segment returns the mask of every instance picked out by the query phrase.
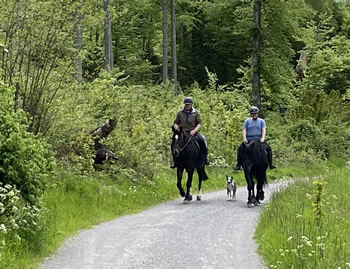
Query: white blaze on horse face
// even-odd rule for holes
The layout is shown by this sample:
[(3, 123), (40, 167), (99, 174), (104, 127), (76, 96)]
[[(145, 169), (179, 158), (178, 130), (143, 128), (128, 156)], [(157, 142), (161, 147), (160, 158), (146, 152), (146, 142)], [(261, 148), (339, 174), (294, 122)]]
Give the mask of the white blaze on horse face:
[(177, 135), (175, 135), (175, 139), (178, 140), (179, 136)]

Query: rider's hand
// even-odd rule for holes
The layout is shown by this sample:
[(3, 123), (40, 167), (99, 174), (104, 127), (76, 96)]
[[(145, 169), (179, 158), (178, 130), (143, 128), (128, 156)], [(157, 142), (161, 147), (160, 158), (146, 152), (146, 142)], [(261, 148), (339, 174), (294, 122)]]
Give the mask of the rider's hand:
[(191, 130), (190, 133), (191, 136), (194, 136), (196, 134), (196, 130)]
[(261, 138), (260, 141), (262, 143), (266, 140), (263, 138)]
[(246, 144), (249, 142), (247, 141), (249, 140), (245, 139), (242, 141)]

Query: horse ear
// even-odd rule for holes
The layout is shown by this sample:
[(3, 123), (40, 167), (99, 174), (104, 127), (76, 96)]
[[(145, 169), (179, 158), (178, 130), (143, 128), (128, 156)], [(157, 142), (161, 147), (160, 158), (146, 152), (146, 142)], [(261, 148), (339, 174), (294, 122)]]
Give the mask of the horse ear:
[(175, 129), (173, 125), (172, 126), (172, 131), (175, 132)]

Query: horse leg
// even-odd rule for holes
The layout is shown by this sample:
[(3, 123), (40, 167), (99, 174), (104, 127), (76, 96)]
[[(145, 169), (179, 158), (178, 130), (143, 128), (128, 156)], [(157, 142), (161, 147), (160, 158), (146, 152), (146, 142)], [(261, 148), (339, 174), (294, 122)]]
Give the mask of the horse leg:
[(248, 196), (248, 201), (247, 203), (248, 207), (253, 207), (255, 203), (254, 186), (254, 182), (252, 177), (249, 172), (245, 172), (245, 176), (247, 184)]
[(266, 179), (266, 174), (264, 175), (259, 176), (258, 180), (257, 189), (257, 193), (256, 198), (259, 203), (264, 200), (265, 196), (264, 197), (263, 184), (265, 183)]
[(186, 169), (188, 176), (187, 182), (186, 185), (186, 192), (185, 196), (184, 203), (187, 203), (192, 200), (192, 196), (191, 189), (192, 181), (194, 170), (194, 168), (188, 168), (190, 169)]
[(182, 186), (182, 177), (184, 169), (185, 168), (179, 167), (177, 169), (177, 186), (179, 190), (181, 197), (184, 197), (185, 196), (185, 192)]
[(204, 175), (203, 176), (204, 172), (204, 166), (202, 167), (198, 167), (197, 170), (199, 180), (198, 187), (197, 197), (197, 201), (201, 201), (202, 200), (201, 195), (202, 195), (201, 191), (201, 187)]

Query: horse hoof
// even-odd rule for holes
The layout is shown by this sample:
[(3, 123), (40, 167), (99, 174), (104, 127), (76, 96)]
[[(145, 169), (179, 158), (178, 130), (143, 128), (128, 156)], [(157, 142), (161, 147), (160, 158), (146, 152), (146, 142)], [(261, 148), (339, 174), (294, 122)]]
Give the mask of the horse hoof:
[(248, 208), (250, 208), (254, 207), (254, 203), (252, 202), (248, 202), (247, 204)]
[(260, 202), (256, 200), (255, 202), (254, 200), (254, 206), (259, 206)]
[(264, 192), (262, 191), (260, 191), (258, 197), (259, 200), (263, 201), (265, 197), (264, 194)]
[(188, 204), (190, 202), (188, 200), (184, 199), (183, 202), (183, 204)]
[(201, 201), (201, 199), (202, 201), (201, 196), (197, 196), (197, 201)]

